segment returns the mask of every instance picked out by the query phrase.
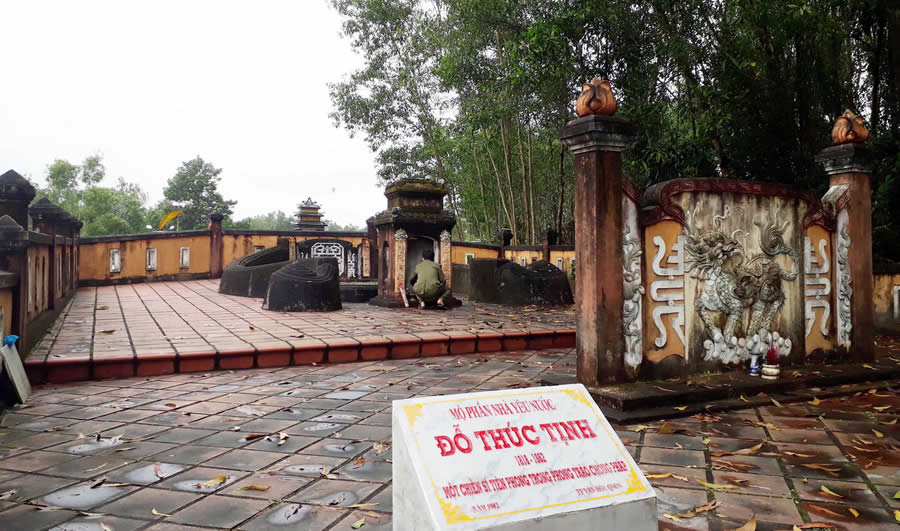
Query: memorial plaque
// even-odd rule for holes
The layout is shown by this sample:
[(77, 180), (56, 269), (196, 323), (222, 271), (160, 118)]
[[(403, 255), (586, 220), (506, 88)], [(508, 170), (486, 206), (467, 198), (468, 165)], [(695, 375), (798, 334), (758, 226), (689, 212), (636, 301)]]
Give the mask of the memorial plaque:
[(597, 528), (637, 531), (658, 529), (655, 493), (617, 435), (583, 386), (582, 384), (426, 397), (393, 401), (393, 529), (478, 529), (498, 527), (505, 529), (568, 529)]

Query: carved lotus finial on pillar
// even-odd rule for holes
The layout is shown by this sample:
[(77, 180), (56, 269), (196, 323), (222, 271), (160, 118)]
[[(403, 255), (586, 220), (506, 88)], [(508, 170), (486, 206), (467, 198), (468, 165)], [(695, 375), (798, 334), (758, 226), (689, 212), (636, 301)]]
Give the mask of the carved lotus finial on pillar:
[(843, 114), (835, 122), (832, 132), (833, 144), (858, 143), (864, 142), (868, 139), (869, 133), (864, 120), (862, 116), (858, 116), (849, 110), (845, 110)]
[(582, 88), (582, 93), (578, 98), (576, 104), (576, 114), (580, 117), (588, 116), (592, 115), (613, 116), (617, 110), (617, 104), (613, 95), (609, 81), (594, 78), (589, 84), (584, 84)]

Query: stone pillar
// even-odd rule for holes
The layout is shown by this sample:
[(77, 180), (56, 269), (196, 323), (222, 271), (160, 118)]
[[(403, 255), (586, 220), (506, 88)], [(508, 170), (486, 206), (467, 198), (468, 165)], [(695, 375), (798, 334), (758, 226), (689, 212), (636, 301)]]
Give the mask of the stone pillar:
[(36, 193), (34, 187), (23, 177), (12, 169), (0, 175), (0, 216), (8, 215), (21, 227), (27, 230), (28, 224), (28, 208)]
[(440, 263), (448, 288), (452, 288), (452, 252), (451, 233), (445, 229), (440, 235)]
[(370, 242), (368, 238), (363, 238), (361, 244), (361, 278), (371, 278), (370, 249)]
[(625, 382), (623, 319), (623, 262), (621, 153), (634, 135), (635, 129), (631, 122), (610, 116), (588, 115), (570, 122), (561, 130), (561, 140), (575, 156), (575, 191), (576, 311), (577, 380), (587, 386), (594, 386)]
[(11, 320), (11, 329), (5, 333), (18, 335), (20, 339), (20, 354), (23, 356), (27, 354), (28, 343), (27, 330), (28, 319), (27, 306), (27, 293), (32, 287), (28, 282), (27, 259), (27, 251), (29, 244), (27, 230), (20, 225), (10, 215), (1, 215), (0, 220), (0, 269), (5, 269), (18, 275), (19, 281), (13, 296), (13, 304)]
[[(848, 200), (843, 210), (835, 213), (838, 219), (834, 240), (838, 255), (836, 274), (841, 275), (841, 267), (849, 271), (849, 286), (838, 277), (836, 284), (838, 331), (838, 341), (846, 346), (846, 341), (841, 340), (842, 319), (846, 319), (846, 314), (849, 309), (849, 352), (854, 361), (874, 361), (873, 332), (873, 280), (872, 257), (871, 151), (867, 144), (850, 142), (836, 145), (824, 149), (816, 157), (816, 161), (822, 164), (829, 179), (831, 188), (845, 187), (844, 194), (848, 194)], [(849, 305), (845, 299), (849, 293)], [(845, 298), (842, 305), (842, 293)]]
[(221, 278), (224, 266), (223, 262), (224, 258), (224, 246), (222, 224), (224, 216), (218, 213), (209, 214), (210, 250), (210, 257), (209, 261), (211, 278)]
[(394, 249), (394, 293), (397, 297), (401, 297), (401, 290), (405, 290), (407, 242), (408, 238), (407, 232), (401, 228), (397, 228), (394, 233), (395, 242)]
[(557, 233), (555, 230), (547, 228), (543, 233), (542, 242), (542, 260), (549, 263), (551, 262), (551, 254), (550, 247), (557, 244)]

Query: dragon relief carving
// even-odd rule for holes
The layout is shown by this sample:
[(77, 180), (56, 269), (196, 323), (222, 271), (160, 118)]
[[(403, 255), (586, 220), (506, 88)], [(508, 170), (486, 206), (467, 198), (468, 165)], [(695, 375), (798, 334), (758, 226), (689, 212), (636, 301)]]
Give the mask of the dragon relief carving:
[[(793, 281), (799, 276), (798, 254), (784, 242), (783, 234), (790, 221), (778, 225), (776, 209), (769, 210), (765, 224), (755, 219), (753, 223), (759, 231), (759, 245), (762, 252), (748, 257), (738, 237), (750, 235), (738, 229), (727, 235), (722, 228), (722, 222), (729, 217), (727, 204), (722, 215), (713, 217), (713, 230), (700, 230), (695, 221), (699, 206), (687, 214), (684, 232), (685, 272), (703, 282), (696, 304), (698, 314), (711, 338), (705, 341), (706, 359), (732, 363), (746, 359), (763, 344), (779, 337), (777, 333), (770, 333), (773, 320), (784, 303), (785, 298), (781, 281)], [(780, 255), (789, 256), (793, 264), (792, 271), (784, 271), (775, 259)], [(738, 338), (735, 331), (749, 308), (749, 323), (742, 329), (748, 337)], [(780, 337), (779, 354), (790, 354), (790, 341)], [(725, 322), (722, 328), (716, 324), (716, 313), (725, 313)]]

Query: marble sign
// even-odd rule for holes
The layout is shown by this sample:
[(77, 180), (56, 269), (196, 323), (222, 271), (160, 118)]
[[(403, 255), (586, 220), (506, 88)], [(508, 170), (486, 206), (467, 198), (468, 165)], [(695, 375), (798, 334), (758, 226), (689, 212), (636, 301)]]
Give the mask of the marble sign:
[(393, 522), (395, 530), (504, 528), (509, 529), (578, 529), (599, 528), (635, 531), (658, 529), (654, 491), (583, 385), (570, 385), (425, 397), (394, 401), (392, 409), (393, 453)]

